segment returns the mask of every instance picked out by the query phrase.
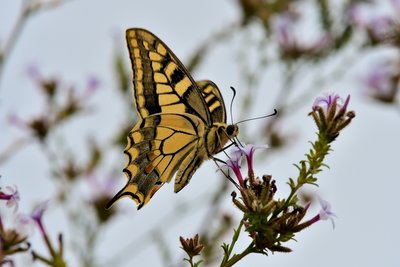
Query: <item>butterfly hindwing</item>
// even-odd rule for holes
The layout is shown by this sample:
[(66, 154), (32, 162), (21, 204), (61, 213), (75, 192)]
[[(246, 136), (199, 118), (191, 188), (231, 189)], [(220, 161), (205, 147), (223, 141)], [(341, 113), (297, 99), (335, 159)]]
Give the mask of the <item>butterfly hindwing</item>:
[(212, 81), (206, 80), (201, 80), (203, 81), (198, 81), (196, 82), (198, 87), (202, 93), (202, 95), (206, 103), (208, 109), (211, 115), (211, 118), (213, 122), (221, 122), (225, 123), (226, 121), (226, 110), (224, 102), (221, 94), (220, 91), (216, 85)]
[[(205, 101), (211, 116), (212, 122), (219, 122), (226, 123), (226, 116), (225, 105), (221, 94), (217, 86), (212, 81), (206, 80), (196, 82), (198, 87), (202, 93), (202, 95)], [(205, 150), (201, 150), (198, 146), (195, 151), (194, 149), (185, 159), (182, 163), (176, 175), (175, 182), (174, 191), (178, 192), (186, 186), (189, 182), (194, 173), (200, 166), (203, 162), (205, 158), (207, 158)]]
[(190, 114), (155, 114), (145, 118), (128, 134), (128, 143), (124, 152), (128, 157), (128, 162), (124, 172), (128, 178), (128, 183), (114, 198), (115, 201), (124, 196), (128, 196), (137, 202), (140, 208), (149, 201), (152, 196), (165, 182), (169, 182), (182, 163), (191, 154), (195, 151), (199, 141), (199, 137), (204, 133), (204, 124), (200, 119)]

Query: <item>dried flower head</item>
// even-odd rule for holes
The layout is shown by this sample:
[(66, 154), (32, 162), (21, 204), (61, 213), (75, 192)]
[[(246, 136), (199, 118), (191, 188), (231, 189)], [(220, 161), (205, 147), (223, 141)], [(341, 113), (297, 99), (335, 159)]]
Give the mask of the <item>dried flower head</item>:
[(190, 258), (192, 258), (195, 256), (200, 255), (201, 252), (204, 247), (199, 241), (199, 235), (197, 234), (193, 237), (195, 238), (188, 238), (186, 239), (182, 237), (180, 237), (180, 242), (182, 246), (181, 248), (187, 253)]

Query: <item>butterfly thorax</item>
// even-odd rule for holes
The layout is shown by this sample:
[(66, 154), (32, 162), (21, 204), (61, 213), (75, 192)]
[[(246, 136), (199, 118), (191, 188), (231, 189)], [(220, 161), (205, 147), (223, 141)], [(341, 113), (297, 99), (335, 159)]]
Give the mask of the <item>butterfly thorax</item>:
[(208, 157), (211, 157), (221, 151), (229, 140), (233, 140), (238, 134), (239, 129), (237, 125), (233, 124), (234, 125), (229, 125), (225, 123), (215, 122), (209, 130), (205, 136), (205, 141), (207, 152)]

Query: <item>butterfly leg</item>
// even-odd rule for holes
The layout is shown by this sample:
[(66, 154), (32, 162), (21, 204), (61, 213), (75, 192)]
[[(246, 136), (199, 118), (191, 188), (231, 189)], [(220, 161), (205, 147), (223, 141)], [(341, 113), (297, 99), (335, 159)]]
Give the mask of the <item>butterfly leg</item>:
[(232, 182), (240, 191), (240, 189), (239, 185), (235, 182), (229, 174), (229, 170), (228, 169), (228, 174), (217, 164), (220, 163), (221, 163), (225, 165), (226, 167), (226, 162), (220, 159), (215, 157), (211, 157), (211, 158), (218, 168), (229, 181)]

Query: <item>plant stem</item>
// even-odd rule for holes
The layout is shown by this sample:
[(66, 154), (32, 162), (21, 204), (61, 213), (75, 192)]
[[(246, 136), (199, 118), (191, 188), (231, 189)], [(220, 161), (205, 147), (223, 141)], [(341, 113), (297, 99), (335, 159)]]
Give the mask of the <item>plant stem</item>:
[(243, 220), (241, 220), (237, 229), (234, 231), (234, 235), (233, 235), (231, 244), (229, 244), (225, 252), (225, 254), (220, 266), (223, 267), (228, 267), (232, 266), (246, 256), (251, 253), (256, 251), (254, 247), (254, 242), (251, 242), (247, 248), (242, 252), (239, 254), (235, 254), (230, 258), (231, 255), (234, 247), (239, 237), (243, 224)]
[(239, 254), (235, 254), (232, 258), (222, 265), (220, 266), (223, 267), (228, 267), (232, 266), (242, 259), (243, 258), (249, 254), (253, 252), (255, 252), (254, 243), (255, 242), (251, 242), (249, 246), (241, 253)]
[(234, 246), (237, 241), (240, 234), (241, 228), (243, 226), (243, 222), (241, 219), (238, 227), (235, 231), (234, 229), (234, 234), (232, 238), (232, 242), (231, 243), (225, 251), (225, 254), (223, 259), (221, 263), (221, 267), (226, 265), (224, 264), (227, 263), (234, 247)]

